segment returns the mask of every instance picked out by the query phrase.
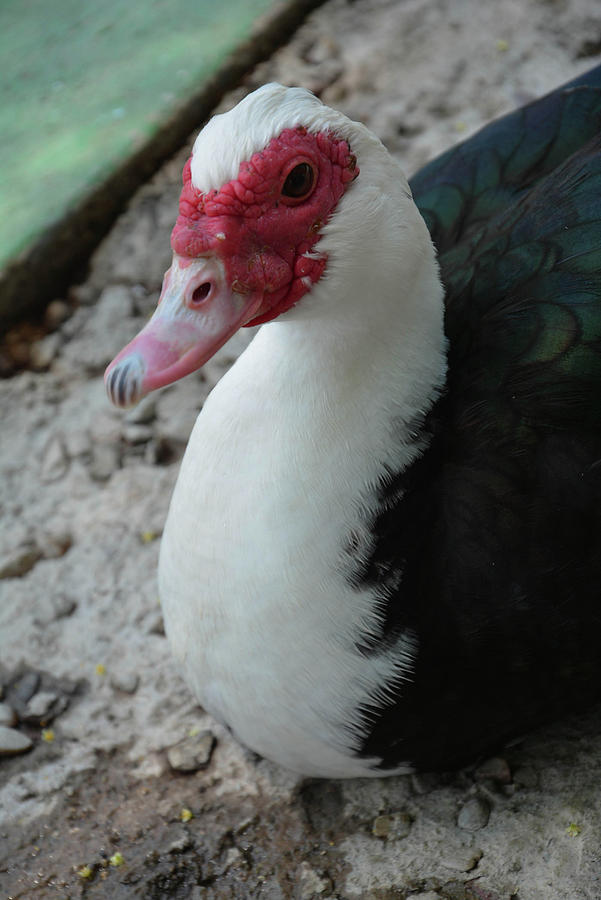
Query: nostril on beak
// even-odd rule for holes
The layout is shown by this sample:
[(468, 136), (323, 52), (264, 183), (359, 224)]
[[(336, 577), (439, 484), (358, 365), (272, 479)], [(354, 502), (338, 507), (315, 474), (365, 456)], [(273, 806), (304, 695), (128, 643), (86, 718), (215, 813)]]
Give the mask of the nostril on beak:
[(192, 304), (198, 304), (207, 298), (211, 290), (212, 286), (210, 282), (204, 282), (195, 289), (192, 294), (191, 298)]

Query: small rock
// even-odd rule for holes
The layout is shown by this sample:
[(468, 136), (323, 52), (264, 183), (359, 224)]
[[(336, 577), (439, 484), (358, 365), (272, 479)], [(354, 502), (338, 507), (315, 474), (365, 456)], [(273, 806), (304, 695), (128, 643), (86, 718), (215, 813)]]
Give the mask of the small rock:
[(21, 717), (26, 723), (38, 725), (49, 722), (66, 709), (68, 705), (68, 699), (55, 693), (48, 691), (40, 691), (33, 696), (29, 701)]
[(25, 706), (38, 689), (40, 684), (40, 676), (38, 672), (32, 671), (28, 671), (23, 674), (16, 682), (12, 684), (10, 690), (11, 702), (18, 707), (21, 705)]
[(156, 419), (156, 399), (152, 396), (148, 396), (144, 398), (126, 414), (125, 421), (130, 424), (141, 425), (148, 425)]
[(118, 446), (110, 444), (94, 444), (92, 452), (92, 460), (90, 466), (90, 476), (97, 481), (107, 481), (111, 476), (120, 466), (120, 455)]
[(13, 366), (20, 367), (25, 367), (29, 365), (30, 359), (30, 343), (25, 340), (19, 340), (17, 336), (12, 337), (9, 332), (6, 339), (6, 343), (4, 349), (8, 356), (10, 362)]
[(72, 536), (66, 527), (56, 526), (40, 533), (36, 538), (36, 543), (40, 549), (44, 558), (49, 559), (61, 558), (70, 548), (72, 544)]
[(16, 755), (25, 752), (31, 748), (33, 743), (29, 737), (14, 729), (0, 724), (0, 755)]
[(167, 770), (167, 763), (159, 753), (151, 753), (144, 758), (132, 772), (133, 777), (139, 779), (154, 778), (158, 778), (163, 776)]
[(121, 437), (121, 419), (116, 416), (115, 412), (111, 410), (97, 414), (91, 427), (91, 437), (94, 444), (118, 444)]
[(171, 843), (168, 849), (168, 854), (177, 854), (185, 852), (188, 849), (192, 847), (193, 843), (191, 837), (187, 833), (183, 833), (180, 837)]
[(123, 428), (123, 436), (126, 441), (131, 444), (136, 444), (147, 443), (153, 436), (153, 432), (151, 428), (146, 425), (140, 424), (125, 424)]
[(58, 299), (51, 302), (46, 309), (44, 318), (46, 326), (50, 329), (53, 330), (62, 324), (71, 314), (71, 307), (64, 301)]
[(417, 894), (410, 894), (410, 900), (442, 900), (439, 894), (432, 891), (428, 891)]
[(89, 282), (85, 282), (85, 283), (72, 286), (69, 290), (69, 298), (73, 300), (76, 303), (86, 306), (90, 306), (96, 303), (98, 292), (96, 287)]
[(213, 734), (209, 730), (192, 737), (187, 737), (168, 749), (167, 756), (170, 766), (177, 771), (186, 772), (193, 772), (208, 766), (212, 755), (216, 740)]
[(460, 828), (470, 831), (477, 831), (486, 826), (488, 822), (490, 814), (490, 806), (485, 800), (479, 797), (473, 797), (466, 802), (461, 809), (458, 816), (457, 823)]
[(37, 371), (41, 371), (48, 368), (57, 355), (61, 342), (61, 335), (55, 332), (32, 344), (30, 351), (30, 365)]
[(237, 847), (230, 847), (227, 851), (221, 874), (223, 874), (229, 869), (240, 864), (245, 862), (243, 855)]
[(56, 704), (59, 698), (56, 694), (48, 691), (40, 691), (31, 698), (27, 704), (26, 711), (26, 715), (36, 717), (42, 717), (46, 715), (54, 704)]
[(379, 815), (374, 821), (372, 825), (372, 833), (375, 837), (382, 838), (387, 838), (390, 831), (390, 816), (386, 815)]
[(73, 614), (73, 613), (77, 607), (77, 602), (70, 596), (62, 594), (59, 594), (52, 598), (52, 605), (55, 619), (65, 618)]
[(65, 438), (65, 448), (68, 455), (72, 459), (86, 455), (91, 452), (91, 439), (87, 430), (79, 430), (75, 429), (66, 433)]
[(124, 673), (122, 674), (116, 673), (111, 676), (110, 681), (111, 687), (115, 690), (130, 694), (136, 693), (139, 683), (139, 675), (132, 673)]
[(257, 822), (258, 816), (255, 812), (255, 814), (248, 816), (243, 819), (235, 826), (234, 831), (236, 835), (242, 834), (250, 827)]
[(63, 594), (59, 594), (54, 596), (38, 610), (34, 621), (42, 626), (46, 626), (59, 619), (68, 617), (75, 611), (77, 604), (73, 598)]
[(322, 895), (331, 891), (332, 887), (332, 883), (330, 879), (322, 876), (316, 871), (306, 862), (302, 862), (297, 871), (297, 880), (298, 890), (294, 896), (301, 900), (310, 900), (316, 896)]
[(0, 579), (22, 577), (32, 569), (42, 556), (41, 550), (32, 542), (27, 542), (0, 556)]
[(380, 815), (374, 820), (372, 828), (372, 834), (376, 837), (384, 839), (401, 839), (407, 837), (411, 829), (412, 821), (410, 816), (406, 813), (394, 813), (387, 815)]
[(511, 772), (508, 764), (505, 759), (498, 757), (493, 757), (486, 761), (475, 770), (474, 776), (477, 781), (491, 780), (499, 784), (507, 785), (511, 783)]
[(63, 443), (59, 435), (55, 434), (50, 437), (45, 446), (42, 455), (40, 478), (43, 483), (48, 483), (56, 481), (63, 477), (68, 469), (69, 461), (64, 448)]
[(341, 53), (339, 44), (332, 37), (320, 34), (307, 50), (304, 55), (305, 61), (315, 64), (327, 62), (336, 57), (340, 57)]
[(477, 865), (483, 854), (480, 849), (460, 848), (451, 852), (443, 853), (440, 860), (441, 864), (445, 867), (456, 871), (467, 872), (473, 870)]
[(4, 702), (0, 702), (0, 725), (6, 727), (10, 728), (17, 723), (17, 715), (13, 708), (8, 704)]

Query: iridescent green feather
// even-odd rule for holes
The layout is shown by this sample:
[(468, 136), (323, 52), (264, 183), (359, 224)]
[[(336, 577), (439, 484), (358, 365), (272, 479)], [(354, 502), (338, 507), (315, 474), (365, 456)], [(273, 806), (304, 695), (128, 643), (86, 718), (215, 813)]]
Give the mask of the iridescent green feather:
[(450, 388), (459, 424), (470, 421), (476, 445), (497, 443), (506, 439), (509, 427), (533, 430), (601, 427), (601, 100), (601, 70), (600, 66), (576, 82), (496, 122), (428, 166), (412, 180), (413, 193), (438, 245), (442, 279), (446, 290), (446, 325), (450, 343)]
[(475, 224), (488, 220), (506, 207), (601, 131), (601, 65), (553, 93), (497, 120), (466, 141), (451, 149), (418, 172), (411, 180), (412, 191), (440, 252), (452, 246)]

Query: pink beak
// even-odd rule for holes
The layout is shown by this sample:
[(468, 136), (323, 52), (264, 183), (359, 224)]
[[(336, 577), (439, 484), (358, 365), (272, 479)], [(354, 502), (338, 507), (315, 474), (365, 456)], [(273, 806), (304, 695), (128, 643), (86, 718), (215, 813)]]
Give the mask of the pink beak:
[(157, 308), (147, 325), (114, 359), (105, 372), (105, 384), (110, 399), (116, 406), (127, 407), (135, 404), (148, 392), (171, 383), (196, 370), (206, 363), (239, 328), (254, 317), (262, 302), (262, 292), (238, 293), (229, 288), (221, 260), (213, 256), (189, 260), (174, 254), (172, 265), (165, 276)]

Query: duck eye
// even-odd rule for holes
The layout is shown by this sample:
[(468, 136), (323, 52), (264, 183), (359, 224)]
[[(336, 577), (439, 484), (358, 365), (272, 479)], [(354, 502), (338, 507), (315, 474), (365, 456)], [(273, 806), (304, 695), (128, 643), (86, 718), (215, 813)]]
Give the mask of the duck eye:
[(282, 196), (294, 200), (303, 200), (310, 194), (314, 186), (315, 180), (315, 173), (313, 167), (308, 163), (304, 162), (297, 165), (290, 171), (286, 179), (282, 188)]

